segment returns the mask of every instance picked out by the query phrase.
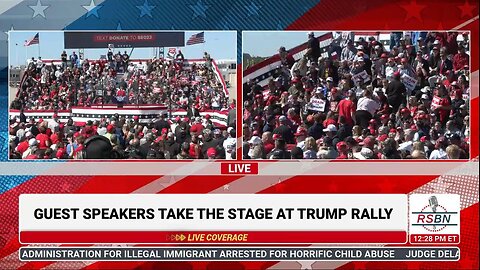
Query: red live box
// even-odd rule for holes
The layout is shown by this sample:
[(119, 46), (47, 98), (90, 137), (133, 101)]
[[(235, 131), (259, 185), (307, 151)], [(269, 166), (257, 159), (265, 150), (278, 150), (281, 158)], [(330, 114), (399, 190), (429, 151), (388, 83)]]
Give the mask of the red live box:
[(258, 163), (248, 163), (239, 162), (235, 163), (221, 163), (221, 174), (258, 174)]

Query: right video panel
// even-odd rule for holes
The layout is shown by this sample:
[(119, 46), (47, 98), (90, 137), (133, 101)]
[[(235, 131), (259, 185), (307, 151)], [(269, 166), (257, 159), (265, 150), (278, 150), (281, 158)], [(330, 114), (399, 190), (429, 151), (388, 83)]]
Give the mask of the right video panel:
[(243, 159), (336, 159), (363, 160), (386, 159), (469, 159), (470, 135), (469, 123), (470, 93), (470, 32), (362, 32), (248, 31), (243, 34)]

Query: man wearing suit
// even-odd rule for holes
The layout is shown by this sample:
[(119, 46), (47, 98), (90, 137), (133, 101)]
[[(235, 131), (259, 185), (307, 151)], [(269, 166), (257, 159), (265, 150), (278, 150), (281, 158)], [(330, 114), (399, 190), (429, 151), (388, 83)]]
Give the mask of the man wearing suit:
[(440, 51), (440, 61), (438, 62), (439, 74), (444, 75), (446, 75), (447, 70), (453, 70), (453, 64), (451, 60), (447, 58), (446, 48), (441, 48)]

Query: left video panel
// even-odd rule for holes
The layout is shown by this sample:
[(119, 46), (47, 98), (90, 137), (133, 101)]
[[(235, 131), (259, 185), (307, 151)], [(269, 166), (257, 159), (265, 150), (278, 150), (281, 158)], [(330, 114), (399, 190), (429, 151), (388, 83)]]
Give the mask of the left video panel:
[(94, 159), (235, 159), (236, 152), (236, 31), (145, 31), (133, 32), (117, 31), (111, 32), (91, 31), (9, 31), (9, 160)]

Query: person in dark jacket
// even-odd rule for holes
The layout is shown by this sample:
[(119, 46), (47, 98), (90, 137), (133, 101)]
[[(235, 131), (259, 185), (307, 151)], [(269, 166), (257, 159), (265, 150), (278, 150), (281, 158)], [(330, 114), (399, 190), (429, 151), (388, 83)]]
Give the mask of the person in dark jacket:
[(395, 114), (398, 110), (400, 106), (405, 99), (406, 88), (404, 84), (400, 81), (400, 74), (398, 71), (393, 73), (393, 79), (388, 85), (386, 91), (386, 93), (389, 105), (393, 107), (393, 111)]
[(277, 134), (280, 135), (283, 140), (287, 143), (294, 143), (294, 137), (291, 129), (288, 125), (287, 122), (287, 118), (283, 115), (279, 117), (279, 121), (280, 125), (276, 128), (273, 130), (273, 134)]

